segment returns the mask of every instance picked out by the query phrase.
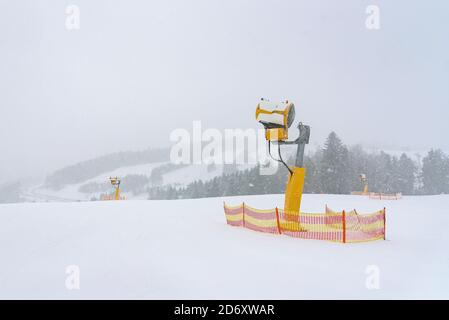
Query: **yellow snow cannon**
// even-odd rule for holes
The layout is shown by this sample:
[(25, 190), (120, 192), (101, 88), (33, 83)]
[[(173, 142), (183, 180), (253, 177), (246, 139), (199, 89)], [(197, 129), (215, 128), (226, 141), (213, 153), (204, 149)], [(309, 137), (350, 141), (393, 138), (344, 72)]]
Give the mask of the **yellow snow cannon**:
[(364, 186), (363, 190), (363, 194), (368, 194), (368, 185), (366, 175), (362, 173), (362, 174), (359, 175), (360, 180), (363, 186)]
[(368, 183), (366, 175), (364, 173), (360, 173), (362, 174), (359, 174), (359, 179), (363, 187), (363, 191), (354, 191), (350, 193), (353, 195), (370, 195), (368, 188)]
[[(293, 103), (288, 101), (279, 103), (275, 103), (262, 99), (256, 109), (256, 120), (264, 126), (265, 130), (265, 137), (268, 142), (268, 150), (271, 158), (283, 164), (288, 170), (290, 174), (288, 180), (285, 193), (285, 198), (284, 209), (286, 216), (291, 215), (295, 216), (299, 215), (302, 195), (303, 191), (305, 174), (304, 161), (304, 152), (305, 144), (309, 144), (310, 132), (310, 127), (299, 122), (298, 126), (299, 132), (299, 136), (294, 140), (288, 141), (288, 130), (295, 118), (295, 108)], [(280, 147), (282, 145), (297, 145), (296, 157), (294, 166), (288, 166), (284, 161), (282, 157)], [(271, 154), (271, 143), (278, 145), (278, 151), (279, 159), (274, 158)]]
[(109, 177), (111, 184), (115, 189), (114, 200), (120, 200), (120, 186), (121, 180), (117, 177)]
[(288, 129), (293, 122), (295, 115), (295, 109), (294, 104), (288, 101), (280, 103), (274, 103), (267, 100), (262, 99), (257, 106), (256, 111), (256, 120), (260, 122), (264, 126), (265, 130), (265, 136), (268, 141), (284, 141), (288, 139)]

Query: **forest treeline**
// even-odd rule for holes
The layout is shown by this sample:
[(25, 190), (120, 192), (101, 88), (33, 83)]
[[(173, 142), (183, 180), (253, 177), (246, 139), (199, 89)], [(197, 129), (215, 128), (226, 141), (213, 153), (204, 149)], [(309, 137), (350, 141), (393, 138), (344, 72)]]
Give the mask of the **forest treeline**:
[[(449, 157), (440, 150), (430, 150), (421, 161), (415, 160), (404, 153), (399, 156), (391, 155), (382, 151), (374, 153), (367, 152), (361, 146), (346, 146), (335, 132), (331, 132), (326, 140), (324, 147), (306, 156), (305, 161), (306, 174), (304, 192), (309, 193), (348, 194), (352, 191), (360, 191), (364, 188), (358, 176), (362, 173), (366, 175), (370, 191), (374, 192), (393, 193), (399, 192), (405, 195), (429, 195), (449, 193)], [(283, 193), (285, 189), (286, 179), (288, 172), (285, 167), (279, 166), (278, 172), (273, 175), (259, 175), (259, 166), (243, 171), (238, 171), (220, 176), (206, 182), (196, 181), (182, 188), (169, 187), (152, 187), (148, 189), (149, 199), (178, 199), (242, 195)], [(288, 163), (292, 163), (293, 159), (289, 159)]]

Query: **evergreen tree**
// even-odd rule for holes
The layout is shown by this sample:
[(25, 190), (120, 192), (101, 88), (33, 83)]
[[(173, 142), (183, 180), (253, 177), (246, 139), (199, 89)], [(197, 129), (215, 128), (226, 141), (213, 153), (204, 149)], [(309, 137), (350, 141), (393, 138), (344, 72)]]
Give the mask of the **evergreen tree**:
[(370, 183), (367, 173), (368, 173), (368, 160), (369, 156), (367, 154), (362, 148), (362, 147), (358, 145), (350, 148), (348, 155), (348, 164), (347, 169), (349, 188), (352, 191), (363, 191), (365, 185), (360, 179), (360, 175), (363, 174), (367, 175), (368, 181), (368, 186)]
[(407, 195), (411, 195), (415, 193), (416, 168), (416, 166), (412, 159), (410, 159), (404, 152), (400, 157), (397, 163), (397, 191)]
[(349, 181), (348, 172), (348, 150), (342, 143), (340, 139), (335, 132), (331, 132), (327, 138), (320, 163), (320, 178), (323, 192), (332, 194), (349, 193)]
[(422, 179), (422, 190), (424, 194), (434, 194), (449, 193), (449, 160), (447, 156), (440, 150), (430, 150), (427, 155), (423, 158), (422, 171), (421, 175)]
[(318, 193), (321, 191), (321, 187), (318, 162), (314, 161), (316, 157), (305, 156), (304, 160), (304, 164), (306, 171), (306, 176), (304, 184), (304, 193)]
[(393, 189), (393, 179), (394, 181), (393, 172), (394, 164), (391, 156), (385, 152), (381, 151), (375, 158), (375, 166), (376, 164), (375, 172), (376, 172), (374, 176), (375, 178), (373, 185), (374, 189), (378, 192), (387, 193), (393, 193), (398, 191)]

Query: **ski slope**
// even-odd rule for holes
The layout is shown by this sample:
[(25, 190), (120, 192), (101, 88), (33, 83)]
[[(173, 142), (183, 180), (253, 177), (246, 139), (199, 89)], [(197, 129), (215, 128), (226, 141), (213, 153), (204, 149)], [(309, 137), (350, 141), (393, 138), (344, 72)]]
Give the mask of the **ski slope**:
[[(359, 212), (372, 212), (385, 206), (387, 210), (387, 241), (353, 244), (344, 244), (321, 241), (297, 239), (284, 236), (265, 234), (226, 225), (223, 210), (223, 203), (236, 204), (244, 200), (249, 205), (260, 208), (269, 208), (282, 205), (283, 195), (239, 197), (168, 201), (126, 201), (0, 204), (0, 299), (30, 298), (87, 299), (99, 298), (176, 299), (216, 299), (220, 298), (291, 299), (335, 298), (339, 299), (430, 298), (449, 298), (449, 196), (415, 196), (396, 201), (378, 201), (359, 196), (331, 195), (303, 195), (303, 211), (321, 212), (326, 204), (335, 210), (357, 208)], [(80, 272), (80, 290), (66, 289), (66, 268), (70, 265), (78, 265)], [(367, 269), (372, 264), (379, 268), (379, 289), (366, 289)]]
[[(38, 185), (25, 190), (22, 196), (28, 201), (44, 202), (47, 201), (84, 201), (89, 200), (93, 197), (99, 198), (103, 192), (89, 193), (83, 193), (78, 190), (83, 185), (89, 183), (100, 183), (109, 184), (109, 177), (113, 177), (117, 176), (122, 178), (128, 175), (142, 175), (150, 177), (152, 170), (161, 166), (168, 164), (168, 162), (159, 162), (133, 166), (125, 166), (97, 176), (79, 183), (67, 185), (60, 190), (56, 190)], [(223, 174), (223, 165), (217, 165), (213, 168), (210, 168), (206, 165), (197, 165), (194, 164), (183, 167), (177, 168), (161, 175), (163, 180), (162, 185), (166, 186), (183, 187), (197, 180), (208, 181)], [(149, 197), (147, 192), (138, 195), (134, 195), (130, 192), (121, 192), (128, 199), (145, 199)], [(251, 166), (237, 166), (237, 170), (244, 170)], [(113, 192), (112, 186), (109, 192)], [(146, 186), (151, 187), (150, 183)]]
[[(40, 185), (29, 189), (25, 197), (28, 201), (32, 200), (37, 201), (53, 201), (56, 199), (68, 199), (72, 201), (85, 200), (89, 200), (93, 197), (99, 197), (102, 192), (94, 193), (85, 193), (79, 192), (79, 188), (83, 185), (89, 183), (102, 183), (109, 184), (109, 177), (122, 177), (133, 174), (142, 175), (150, 177), (152, 170), (162, 165), (167, 164), (167, 162), (158, 162), (156, 163), (151, 163), (140, 165), (121, 167), (106, 173), (97, 176), (79, 183), (67, 185), (59, 190), (54, 190), (50, 188), (46, 188)], [(131, 198), (131, 193), (126, 193), (127, 198)], [(112, 186), (109, 192), (113, 192)]]

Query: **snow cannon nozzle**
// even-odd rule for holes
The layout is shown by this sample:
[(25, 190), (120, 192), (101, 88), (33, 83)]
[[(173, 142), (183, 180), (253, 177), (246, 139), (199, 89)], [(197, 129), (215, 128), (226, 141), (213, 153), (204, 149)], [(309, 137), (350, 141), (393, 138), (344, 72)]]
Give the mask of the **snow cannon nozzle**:
[(288, 129), (293, 123), (295, 116), (295, 109), (294, 104), (288, 101), (277, 103), (262, 98), (256, 109), (256, 120), (264, 126), (266, 139), (269, 141), (284, 141), (288, 139)]

